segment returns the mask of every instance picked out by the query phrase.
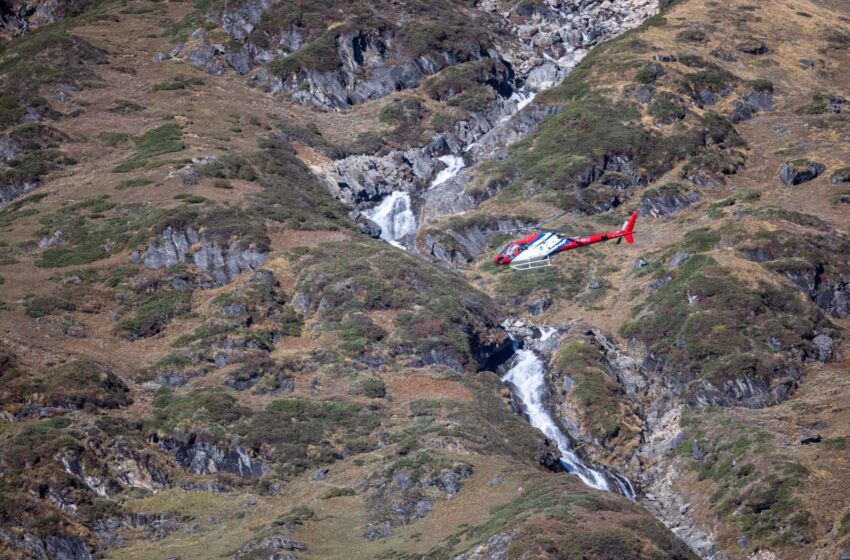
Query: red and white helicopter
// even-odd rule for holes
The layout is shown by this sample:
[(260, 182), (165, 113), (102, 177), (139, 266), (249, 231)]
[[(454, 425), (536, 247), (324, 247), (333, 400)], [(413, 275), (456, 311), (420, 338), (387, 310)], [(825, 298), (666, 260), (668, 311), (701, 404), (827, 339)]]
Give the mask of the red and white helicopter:
[(634, 243), (633, 232), (639, 214), (636, 210), (620, 230), (573, 238), (562, 237), (557, 233), (549, 231), (538, 231), (518, 240), (510, 242), (507, 246), (494, 257), (494, 263), (503, 265), (508, 264), (515, 270), (527, 270), (551, 266), (550, 258), (558, 253), (617, 238), (618, 243), (624, 238), (628, 244)]

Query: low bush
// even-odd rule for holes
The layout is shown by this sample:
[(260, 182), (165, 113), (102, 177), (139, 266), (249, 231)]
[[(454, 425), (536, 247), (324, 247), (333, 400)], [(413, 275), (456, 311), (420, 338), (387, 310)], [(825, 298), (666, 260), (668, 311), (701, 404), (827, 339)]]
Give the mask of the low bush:
[(53, 315), (65, 311), (74, 311), (76, 308), (74, 304), (63, 299), (53, 296), (35, 296), (25, 299), (25, 311), (30, 317), (37, 318), (43, 317), (49, 315)]
[(154, 183), (154, 181), (148, 178), (144, 177), (133, 178), (124, 180), (115, 185), (115, 190), (121, 190), (140, 187), (149, 185)]
[(30, 402), (36, 402), (43, 406), (62, 408), (87, 410), (120, 408), (132, 403), (129, 388), (116, 374), (97, 364), (84, 360), (76, 360), (35, 374), (15, 367), (9, 368), (0, 373), (0, 404), (8, 409), (14, 409), (13, 405), (21, 406)]
[(187, 291), (160, 291), (151, 296), (138, 306), (132, 315), (119, 321), (117, 328), (120, 334), (131, 339), (145, 338), (161, 332), (172, 318), (187, 314), (191, 308), (191, 293)]
[(185, 148), (182, 138), (182, 129), (177, 123), (170, 123), (150, 130), (135, 139), (135, 151), (128, 159), (114, 168), (113, 172), (122, 173), (143, 167), (155, 156), (180, 151)]
[(195, 77), (186, 77), (178, 74), (172, 81), (161, 82), (156, 84), (152, 87), (152, 91), (169, 91), (185, 89), (191, 86), (198, 86), (206, 84), (202, 79)]
[(338, 487), (330, 490), (323, 495), (323, 499), (330, 499), (340, 497), (353, 496), (357, 495), (357, 491), (352, 488), (348, 487)]
[(360, 389), (365, 396), (372, 398), (384, 398), (386, 395), (386, 386), (383, 380), (377, 377), (369, 377), (360, 381)]

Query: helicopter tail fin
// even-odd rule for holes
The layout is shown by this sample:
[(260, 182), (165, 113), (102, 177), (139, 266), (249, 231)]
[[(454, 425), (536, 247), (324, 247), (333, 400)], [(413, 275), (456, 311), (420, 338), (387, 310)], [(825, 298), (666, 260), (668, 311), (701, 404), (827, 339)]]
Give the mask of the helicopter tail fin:
[(638, 216), (638, 212), (634, 211), (624, 228), (624, 234), (625, 239), (628, 244), (634, 244), (634, 238), (633, 233)]
[(618, 232), (620, 235), (619, 239), (616, 240), (618, 245), (624, 237), (628, 244), (634, 244), (634, 234), (633, 236), (634, 228), (638, 217), (638, 213), (636, 210), (631, 216), (628, 221), (623, 224), (623, 228)]

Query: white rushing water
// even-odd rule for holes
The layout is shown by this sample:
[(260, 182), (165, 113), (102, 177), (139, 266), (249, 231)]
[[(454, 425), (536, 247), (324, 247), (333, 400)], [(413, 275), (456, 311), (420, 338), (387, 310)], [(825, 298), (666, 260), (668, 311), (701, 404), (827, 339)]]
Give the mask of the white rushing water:
[[(511, 100), (516, 101), (516, 112), (521, 111), (525, 107), (532, 102), (535, 97), (536, 93), (530, 93), (525, 91), (521, 89), (522, 90), (515, 91), (511, 96)], [(511, 115), (507, 118), (509, 118), (514, 115)]]
[[(546, 408), (543, 400), (546, 388), (545, 372), (543, 363), (533, 350), (522, 349), (517, 352), (517, 363), (503, 376), (502, 380), (511, 384), (523, 405), (531, 425), (540, 430), (551, 441), (555, 442), (561, 455), (560, 462), (567, 471), (578, 475), (585, 484), (599, 490), (610, 491), (608, 479), (604, 473), (588, 466), (572, 449), (569, 441), (556, 424)], [(614, 473), (608, 473), (618, 488), (619, 492), (630, 499), (634, 499), (634, 490), (628, 480)], [(543, 328), (541, 340), (546, 340), (556, 331), (552, 328)]]
[(445, 155), (437, 159), (446, 165), (446, 167), (440, 171), (431, 183), (429, 189), (437, 186), (445, 182), (454, 177), (464, 168), (466, 164), (463, 158), (455, 155)]
[(399, 248), (406, 249), (400, 240), (406, 236), (410, 236), (416, 234), (416, 219), (411, 208), (411, 201), (408, 193), (396, 190), (387, 196), (375, 207), (364, 212), (367, 217), (381, 227), (381, 238)]

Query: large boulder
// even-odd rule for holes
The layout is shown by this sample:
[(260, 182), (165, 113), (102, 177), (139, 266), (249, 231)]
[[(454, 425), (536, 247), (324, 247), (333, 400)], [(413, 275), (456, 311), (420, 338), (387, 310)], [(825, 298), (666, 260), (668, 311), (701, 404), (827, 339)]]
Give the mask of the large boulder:
[(799, 159), (784, 163), (780, 171), (780, 178), (787, 186), (793, 186), (808, 182), (814, 179), (823, 173), (827, 169), (825, 164), (807, 159)]

